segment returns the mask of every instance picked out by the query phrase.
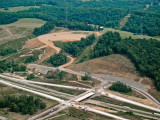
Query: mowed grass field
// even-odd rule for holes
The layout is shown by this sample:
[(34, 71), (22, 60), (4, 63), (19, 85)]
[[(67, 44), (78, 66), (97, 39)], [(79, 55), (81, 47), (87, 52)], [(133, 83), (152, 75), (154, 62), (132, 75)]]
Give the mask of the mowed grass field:
[(28, 10), (31, 8), (40, 8), (40, 6), (25, 6), (27, 7), (23, 6), (18, 6), (20, 7), (9, 7), (8, 10), (3, 9), (5, 8), (0, 9), (0, 11), (5, 12), (15, 12), (19, 11)]
[[(131, 36), (134, 40), (135, 39), (141, 38), (141, 35), (134, 35), (134, 33), (128, 32), (126, 31), (116, 30), (112, 28), (104, 28), (104, 32), (106, 32), (110, 31), (115, 32), (115, 31), (120, 33), (121, 37), (123, 38), (127, 38)], [(142, 38), (150, 39), (150, 38), (159, 40), (160, 42), (160, 38), (156, 37), (152, 37), (144, 35), (143, 34)]]
[(44, 23), (45, 25), (45, 21), (39, 19), (31, 18), (23, 18), (25, 19), (20, 19), (16, 22), (10, 24), (4, 25), (0, 25), (0, 44), (1, 44), (8, 41), (13, 40), (20, 38), (26, 37), (32, 35), (32, 33), (34, 29), (34, 28), (42, 26)]

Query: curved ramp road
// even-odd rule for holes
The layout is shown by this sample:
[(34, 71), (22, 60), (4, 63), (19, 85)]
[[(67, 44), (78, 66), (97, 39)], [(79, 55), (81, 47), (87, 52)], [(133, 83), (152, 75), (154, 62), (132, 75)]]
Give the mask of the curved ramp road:
[(36, 94), (49, 99), (57, 101), (61, 103), (64, 103), (65, 101), (61, 99), (48, 95), (46, 95), (46, 94), (35, 91), (24, 88), (16, 85), (14, 85), (5, 81), (1, 80), (0, 81), (0, 82), (4, 84), (15, 88), (20, 89), (24, 91), (30, 92), (31, 93)]
[(145, 105), (131, 100), (129, 100), (125, 98), (120, 97), (112, 94), (107, 93), (107, 96), (114, 99), (125, 102), (139, 106), (145, 108), (155, 111), (160, 112), (160, 109), (155, 108), (150, 106)]

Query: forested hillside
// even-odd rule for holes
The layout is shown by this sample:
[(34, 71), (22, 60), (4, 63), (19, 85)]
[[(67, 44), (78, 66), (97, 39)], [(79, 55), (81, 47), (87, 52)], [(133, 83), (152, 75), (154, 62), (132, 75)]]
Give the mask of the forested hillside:
[(119, 33), (115, 32), (116, 33), (109, 32), (100, 37), (99, 41), (92, 51), (90, 53), (90, 59), (97, 58), (97, 57), (106, 56), (112, 54), (116, 54), (116, 53), (124, 55), (128, 57), (135, 65), (137, 69), (137, 71), (139, 71), (142, 76), (147, 76), (153, 79), (158, 90), (160, 90), (160, 49), (160, 42), (156, 40), (150, 39), (152, 40), (140, 39), (133, 39), (130, 37), (131, 38), (121, 39)]
[[(159, 1), (155, 0), (151, 1), (147, 0), (140, 0), (142, 1), (136, 0), (132, 1), (128, 0), (107, 0), (93, 1), (89, 1), (83, 2), (79, 0), (78, 1), (72, 0), (65, 0), (67, 1), (61, 0), (57, 1), (57, 0), (19, 0), (11, 1), (13, 0), (2, 0), (0, 3), (0, 8), (14, 7), (17, 6), (35, 6), (33, 5), (42, 6), (39, 8), (31, 8), (27, 10), (16, 12), (9, 13), (5, 12), (0, 12), (0, 24), (6, 24), (14, 22), (21, 18), (38, 18), (47, 21), (64, 21), (66, 18), (66, 8), (67, 6), (67, 10), (68, 22), (84, 22), (87, 24), (93, 24), (101, 26), (109, 27), (118, 29), (121, 21), (126, 15), (130, 13), (131, 15), (128, 22), (126, 24), (122, 29), (123, 30), (128, 31), (139, 34), (141, 33), (140, 28), (141, 30), (141, 19), (143, 16), (143, 34), (149, 35), (152, 36), (159, 36), (160, 29), (159, 28), (159, 16), (160, 16), (159, 12), (157, 8), (159, 7)], [(145, 6), (148, 5), (149, 7), (148, 9), (144, 10)], [(52, 25), (50, 23), (49, 29), (50, 29)], [(47, 32), (51, 31), (50, 30), (49, 31), (47, 27)], [(138, 10), (139, 11), (134, 11), (134, 10)]]

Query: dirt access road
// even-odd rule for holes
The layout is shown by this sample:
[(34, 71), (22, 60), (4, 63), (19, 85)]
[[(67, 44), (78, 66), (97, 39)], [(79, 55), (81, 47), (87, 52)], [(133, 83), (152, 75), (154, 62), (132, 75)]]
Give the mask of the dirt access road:
[[(65, 32), (56, 32), (52, 33), (39, 36), (38, 39), (40, 42), (54, 49), (55, 51), (56, 49), (56, 53), (58, 53), (62, 50), (61, 49), (55, 46), (53, 42), (56, 41), (68, 42), (69, 41), (80, 41), (82, 37), (83, 38), (86, 38), (88, 35), (95, 34), (98, 36), (101, 35), (99, 32), (91, 31), (69, 31)], [(66, 67), (72, 64), (75, 60), (76, 59), (71, 56), (67, 56), (70, 60), (70, 62), (59, 67)]]

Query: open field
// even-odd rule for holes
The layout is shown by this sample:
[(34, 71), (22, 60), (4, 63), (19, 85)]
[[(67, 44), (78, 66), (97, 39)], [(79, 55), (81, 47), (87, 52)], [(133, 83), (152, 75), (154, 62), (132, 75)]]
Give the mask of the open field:
[[(54, 106), (58, 104), (58, 102), (46, 99), (42, 97), (40, 97), (36, 95), (26, 92), (10, 87), (6, 86), (2, 84), (0, 84), (0, 90), (1, 88), (0, 93), (0, 97), (2, 97), (10, 95), (18, 96), (23, 95), (32, 95), (32, 96), (40, 98), (41, 100), (45, 102), (47, 106), (46, 109), (47, 109)], [(19, 120), (26, 120), (31, 117), (35, 115), (30, 116), (32, 115), (23, 115), (19, 113), (9, 112), (8, 109), (4, 108), (5, 109), (0, 108), (0, 116), (3, 116), (9, 119), (14, 120), (12, 119)], [(35, 113), (38, 114), (42, 112), (43, 111), (39, 110)]]
[[(126, 31), (116, 30), (112, 28), (104, 28), (104, 32), (110, 31), (115, 32), (115, 31), (120, 33), (121, 37), (123, 38), (127, 38), (131, 36), (134, 40), (135, 39), (141, 38), (141, 35), (134, 35), (134, 33), (128, 32)], [(147, 36), (145, 35), (143, 35), (142, 38), (151, 39), (149, 38), (160, 40), (160, 38)]]
[(0, 44), (1, 44), (8, 41), (13, 40), (20, 38), (25, 37), (32, 35), (32, 33), (34, 29), (34, 28), (42, 26), (44, 23), (45, 25), (45, 21), (39, 19), (29, 18), (23, 18), (25, 19), (20, 19), (16, 22), (10, 24), (4, 25), (0, 25), (1, 32), (0, 33)]
[(28, 7), (22, 6), (18, 6), (20, 7), (9, 7), (8, 10), (4, 10), (4, 8), (0, 9), (0, 11), (7, 12), (15, 12), (19, 11), (28, 10), (31, 8), (40, 8), (40, 6), (26, 6)]

